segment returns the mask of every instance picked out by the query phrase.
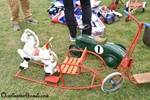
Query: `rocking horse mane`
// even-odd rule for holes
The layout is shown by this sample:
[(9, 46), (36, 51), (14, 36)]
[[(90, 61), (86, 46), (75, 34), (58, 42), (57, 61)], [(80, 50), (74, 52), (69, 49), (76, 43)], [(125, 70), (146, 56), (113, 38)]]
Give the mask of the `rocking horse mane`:
[(39, 40), (35, 33), (29, 29), (26, 29), (25, 32), (26, 34), (27, 32), (28, 36), (33, 36), (33, 37), (35, 41), (34, 47), (37, 48), (38, 48), (39, 44)]
[(57, 62), (58, 60), (57, 54), (56, 56), (53, 52), (52, 57), (53, 55), (53, 60)]

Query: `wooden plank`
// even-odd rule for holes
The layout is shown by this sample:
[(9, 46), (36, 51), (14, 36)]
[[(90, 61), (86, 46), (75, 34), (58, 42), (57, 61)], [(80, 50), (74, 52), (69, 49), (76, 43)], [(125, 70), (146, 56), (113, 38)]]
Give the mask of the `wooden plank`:
[[(66, 63), (67, 62), (69, 58), (67, 56), (63, 62), (63, 63)], [(65, 66), (65, 64), (63, 64), (61, 67), (62, 72)]]
[[(71, 74), (75, 74), (77, 70), (79, 67), (77, 66), (75, 67), (74, 67)], [(76, 64), (77, 65), (79, 65), (81, 58), (78, 58)]]
[[(74, 68), (74, 66), (70, 66), (67, 72), (67, 73), (71, 73)], [(76, 64), (78, 58), (74, 58), (71, 64)]]
[[(64, 73), (66, 73), (68, 69), (68, 67), (71, 65), (65, 65), (63, 70), (61, 71)], [(67, 63), (71, 64), (71, 63), (73, 59), (72, 56), (68, 61)]]
[(150, 73), (143, 73), (141, 74), (134, 74), (133, 76), (138, 83), (146, 83), (150, 82)]

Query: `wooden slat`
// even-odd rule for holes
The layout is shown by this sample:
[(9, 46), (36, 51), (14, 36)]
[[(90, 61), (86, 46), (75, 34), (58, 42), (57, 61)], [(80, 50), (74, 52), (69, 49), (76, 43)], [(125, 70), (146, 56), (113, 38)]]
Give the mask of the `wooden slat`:
[(141, 74), (134, 74), (133, 76), (138, 83), (145, 83), (150, 82), (150, 73), (143, 73)]
[[(77, 67), (74, 67), (71, 74), (75, 74), (77, 70), (79, 67), (75, 66)], [(78, 58), (77, 61), (76, 65), (79, 65), (81, 58)]]
[[(62, 71), (64, 73), (66, 73), (68, 69), (68, 67), (71, 65), (66, 65)], [(71, 63), (73, 59), (72, 56), (68, 61), (67, 63), (71, 64)]]
[[(66, 63), (67, 62), (69, 58), (67, 56), (63, 62), (63, 63)], [(62, 72), (65, 66), (65, 64), (63, 64), (61, 67)]]
[[(70, 66), (67, 72), (67, 73), (71, 73), (74, 68), (74, 66)], [(71, 64), (76, 64), (78, 58), (74, 58)]]
[[(78, 65), (83, 61), (84, 61), (85, 57), (84, 59), (85, 55), (86, 57), (87, 49), (85, 48), (80, 58), (76, 58), (70, 57), (69, 59), (67, 56), (63, 63), (73, 64)], [(75, 66), (64, 64), (61, 66), (62, 73), (75, 74), (76, 74), (77, 70), (78, 70), (79, 66)]]

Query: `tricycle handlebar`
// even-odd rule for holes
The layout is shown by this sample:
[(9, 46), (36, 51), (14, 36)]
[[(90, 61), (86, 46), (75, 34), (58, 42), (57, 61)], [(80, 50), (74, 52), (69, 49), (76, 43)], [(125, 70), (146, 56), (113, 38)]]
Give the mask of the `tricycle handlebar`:
[(130, 15), (128, 14), (130, 13), (125, 10), (122, 11), (127, 15)]
[(132, 19), (137, 23), (139, 30), (141, 26), (141, 22), (140, 22), (133, 16), (131, 16), (133, 15), (128, 12), (129, 11), (123, 10), (124, 13)]
[(145, 26), (150, 28), (150, 24), (146, 22), (144, 22), (144, 26)]

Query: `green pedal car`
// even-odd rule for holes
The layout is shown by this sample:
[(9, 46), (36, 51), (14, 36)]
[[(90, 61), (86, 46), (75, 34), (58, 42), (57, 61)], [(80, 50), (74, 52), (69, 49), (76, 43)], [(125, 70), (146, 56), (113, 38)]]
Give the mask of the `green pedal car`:
[[(108, 67), (113, 68), (117, 68), (118, 64), (119, 65), (123, 58), (126, 52), (126, 48), (122, 45), (120, 44), (116, 44), (111, 42), (107, 42), (107, 38), (93, 37), (89, 36), (85, 34), (81, 35), (80, 35), (76, 37), (76, 41), (75, 44), (71, 44), (69, 47), (69, 49), (84, 49), (86, 46), (87, 50), (94, 52), (102, 57), (106, 63)], [(77, 52), (74, 51), (70, 52), (73, 57), (75, 57), (79, 58), (81, 56), (81, 52)]]

